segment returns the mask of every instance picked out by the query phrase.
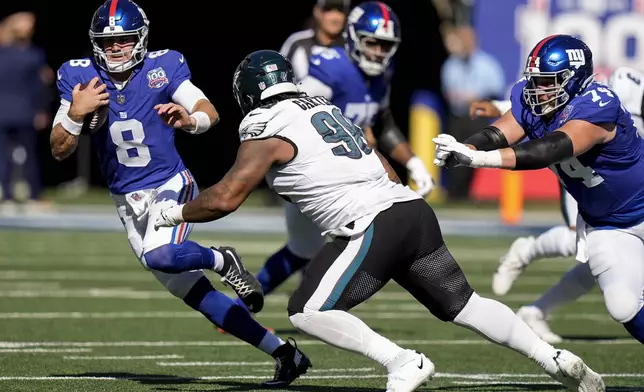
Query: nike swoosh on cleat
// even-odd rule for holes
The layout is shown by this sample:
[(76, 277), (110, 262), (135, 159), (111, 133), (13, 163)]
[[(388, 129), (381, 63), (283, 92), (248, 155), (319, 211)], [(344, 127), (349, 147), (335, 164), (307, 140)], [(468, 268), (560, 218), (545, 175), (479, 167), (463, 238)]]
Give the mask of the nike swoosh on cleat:
[(233, 261), (237, 267), (238, 267), (240, 271), (244, 271), (244, 269), (240, 264), (232, 251), (228, 250), (226, 250), (226, 254), (227, 253), (232, 257)]
[(416, 366), (420, 369), (424, 368), (423, 367), (423, 358), (421, 354), (420, 359), (420, 365)]

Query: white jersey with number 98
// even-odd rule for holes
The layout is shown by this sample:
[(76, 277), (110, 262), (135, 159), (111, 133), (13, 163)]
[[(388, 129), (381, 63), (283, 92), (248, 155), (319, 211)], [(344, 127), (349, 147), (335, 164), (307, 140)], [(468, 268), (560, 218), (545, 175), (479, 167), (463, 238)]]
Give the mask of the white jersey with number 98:
[(252, 111), (242, 120), (239, 130), (241, 142), (272, 137), (282, 138), (292, 144), (295, 150), (295, 156), (289, 163), (272, 167), (266, 176), (267, 183), (274, 191), (294, 204), (323, 231), (333, 231), (359, 219), (373, 215), (390, 207), (393, 203), (417, 199), (418, 195), (409, 188), (389, 180), (388, 175), (376, 153), (368, 145), (363, 131), (344, 116), (338, 107), (334, 106), (325, 97), (303, 97), (281, 101), (269, 108), (259, 108)]

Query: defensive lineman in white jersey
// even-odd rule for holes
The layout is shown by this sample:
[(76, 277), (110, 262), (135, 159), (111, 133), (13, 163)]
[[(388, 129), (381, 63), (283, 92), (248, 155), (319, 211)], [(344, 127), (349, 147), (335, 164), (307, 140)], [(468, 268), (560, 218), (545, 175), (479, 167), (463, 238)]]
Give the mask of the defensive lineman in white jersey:
[[(505, 295), (519, 276), (532, 262), (545, 258), (574, 256), (577, 248), (576, 235), (577, 203), (562, 186), (561, 193), (561, 209), (566, 225), (555, 226), (536, 237), (519, 237), (512, 244), (509, 250), (501, 259), (499, 267), (493, 278), (492, 288), (496, 295)], [(547, 322), (547, 316), (559, 307), (575, 300), (590, 291), (595, 286), (595, 281), (586, 263), (580, 263), (563, 275), (560, 280), (537, 300), (531, 304), (521, 307), (517, 313), (541, 338), (553, 345), (562, 342), (563, 338), (551, 330)], [(644, 104), (644, 73), (628, 67), (619, 67), (613, 71), (608, 82), (609, 86), (619, 97), (625, 109), (629, 111), (639, 134), (644, 138), (644, 124), (642, 120), (642, 108)], [(511, 105), (509, 101), (496, 101), (476, 102), (471, 105), (470, 111), (472, 115), (484, 117), (498, 117), (510, 109)]]
[(298, 329), (340, 348), (365, 355), (385, 367), (388, 372), (387, 392), (411, 392), (435, 373), (434, 364), (422, 354), (402, 348), (374, 331), (348, 311), (368, 299), (392, 279), (408, 291), (436, 317), (473, 330), (496, 343), (513, 349), (534, 360), (550, 375), (563, 383), (571, 391), (605, 391), (603, 380), (578, 357), (568, 351), (556, 349), (542, 340), (504, 304), (476, 295), (446, 247), (434, 212), (421, 197), (407, 187), (403, 186), (385, 159), (368, 145), (361, 129), (348, 120), (338, 108), (322, 97), (310, 97), (299, 91), (295, 83), (291, 64), (277, 52), (262, 50), (250, 54), (239, 65), (234, 75), (233, 91), (245, 117), (240, 127), (241, 144), (235, 164), (219, 183), (204, 191), (194, 201), (163, 210), (155, 225), (159, 227), (170, 227), (186, 222), (204, 222), (218, 219), (234, 211), (264, 178), (279, 195), (293, 203), (332, 238), (312, 260), (300, 285), (289, 300), (288, 309), (291, 322)]

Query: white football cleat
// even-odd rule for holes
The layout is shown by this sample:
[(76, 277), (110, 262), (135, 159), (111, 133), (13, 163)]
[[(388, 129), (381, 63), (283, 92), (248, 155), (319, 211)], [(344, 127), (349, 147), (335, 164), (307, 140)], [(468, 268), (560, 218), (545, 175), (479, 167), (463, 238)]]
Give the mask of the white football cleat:
[(551, 377), (560, 382), (571, 392), (603, 392), (606, 390), (602, 377), (587, 366), (582, 359), (566, 350), (557, 350), (557, 354), (553, 359), (557, 366), (557, 372), (553, 374), (548, 373)]
[(411, 350), (405, 350), (394, 359), (391, 367), (393, 370), (389, 372), (386, 392), (411, 392), (428, 381), (435, 373), (435, 366), (424, 354)]
[(505, 295), (510, 289), (518, 277), (523, 271), (529, 262), (524, 260), (524, 254), (526, 249), (535, 241), (535, 237), (518, 237), (511, 245), (509, 250), (500, 260), (500, 264), (496, 272), (493, 277), (492, 288), (495, 295), (500, 296)]
[(550, 328), (543, 312), (538, 308), (534, 306), (523, 306), (516, 312), (517, 316), (523, 320), (541, 339), (550, 344), (557, 344), (562, 342), (563, 338), (553, 332)]

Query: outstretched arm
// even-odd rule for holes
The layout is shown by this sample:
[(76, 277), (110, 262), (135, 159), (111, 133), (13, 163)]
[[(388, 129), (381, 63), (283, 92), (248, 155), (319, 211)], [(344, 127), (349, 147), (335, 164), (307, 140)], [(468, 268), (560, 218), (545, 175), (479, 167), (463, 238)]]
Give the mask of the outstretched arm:
[[(571, 120), (558, 130), (550, 133), (543, 137), (510, 147), (486, 151), (475, 151), (460, 143), (444, 138), (435, 138), (438, 148), (437, 154), (452, 156), (457, 164), (473, 167), (487, 167), (517, 170), (533, 170), (545, 168), (551, 165), (584, 153), (596, 145), (608, 142), (615, 137), (615, 124), (595, 124), (582, 120)], [(442, 159), (443, 165), (450, 160)]]
[(233, 166), (219, 182), (203, 191), (193, 200), (183, 205), (174, 206), (162, 211), (160, 216), (155, 223), (155, 227), (163, 227), (174, 226), (182, 222), (207, 222), (219, 219), (235, 211), (246, 199), (255, 187), (259, 184), (273, 164), (282, 164), (289, 161), (294, 157), (295, 151), (291, 144), (279, 138), (269, 138), (244, 141), (239, 148), (236, 160)]

